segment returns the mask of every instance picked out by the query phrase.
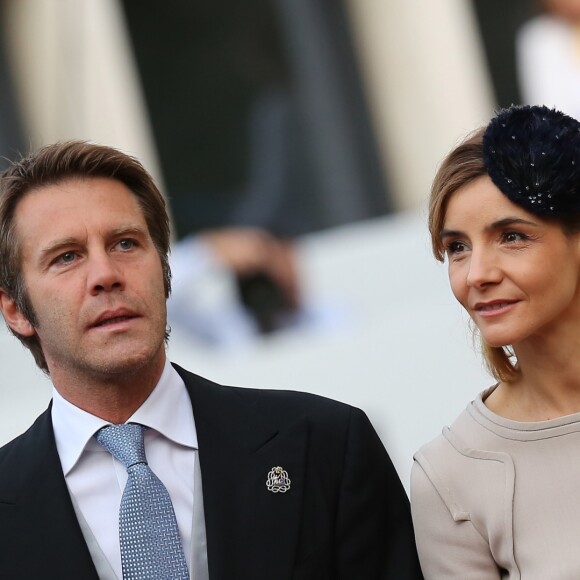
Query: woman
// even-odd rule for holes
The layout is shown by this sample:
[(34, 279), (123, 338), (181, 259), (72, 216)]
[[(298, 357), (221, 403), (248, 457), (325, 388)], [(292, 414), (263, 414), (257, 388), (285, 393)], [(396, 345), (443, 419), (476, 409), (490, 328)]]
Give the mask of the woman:
[(485, 361), (498, 383), (480, 394), (444, 433), (416, 453), (411, 486), (413, 516), (420, 559), (426, 579), (580, 579), (580, 320), (580, 122), (547, 107), (527, 106), (502, 110), (487, 127), (474, 133), (446, 157), (433, 183), (429, 221), (435, 257), (447, 261), (452, 292), (470, 316), (480, 335)]

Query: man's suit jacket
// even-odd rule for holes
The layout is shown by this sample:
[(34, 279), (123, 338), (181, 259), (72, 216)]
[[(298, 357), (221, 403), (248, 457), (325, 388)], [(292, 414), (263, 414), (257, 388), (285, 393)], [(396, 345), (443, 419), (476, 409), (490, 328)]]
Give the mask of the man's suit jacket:
[[(407, 497), (396, 473), (375, 431), (362, 411), (322, 397), (295, 392), (223, 387), (176, 367), (191, 396), (199, 444), (210, 580), (346, 579), (351, 580), (420, 578)], [(0, 578), (8, 580), (56, 579), (63, 580), (97, 580), (97, 575), (74, 511), (57, 454), (49, 409), (26, 432), (0, 450)], [(267, 474), (275, 466), (283, 466), (292, 482), (287, 493), (271, 493), (266, 486)]]

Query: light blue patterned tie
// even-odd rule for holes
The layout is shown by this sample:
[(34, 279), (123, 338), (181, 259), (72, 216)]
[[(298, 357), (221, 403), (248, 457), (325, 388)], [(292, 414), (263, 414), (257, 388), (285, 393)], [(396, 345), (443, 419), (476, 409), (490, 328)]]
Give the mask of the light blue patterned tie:
[(123, 580), (189, 580), (189, 575), (171, 500), (166, 488), (148, 466), (145, 454), (143, 433), (146, 428), (138, 424), (130, 423), (122, 425), (112, 425), (102, 428), (95, 436), (98, 442), (127, 468), (128, 478), (121, 501), (119, 516), (120, 545), (123, 575)]

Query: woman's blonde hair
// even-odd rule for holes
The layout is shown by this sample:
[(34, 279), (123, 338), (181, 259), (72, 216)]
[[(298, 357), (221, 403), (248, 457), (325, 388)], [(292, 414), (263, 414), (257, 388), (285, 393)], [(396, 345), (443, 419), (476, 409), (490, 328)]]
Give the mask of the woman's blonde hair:
[[(428, 223), (433, 252), (437, 260), (443, 262), (445, 257), (445, 251), (441, 238), (448, 202), (454, 192), (478, 178), (487, 175), (483, 154), (483, 135), (486, 128), (480, 128), (469, 135), (447, 155), (439, 167), (433, 182), (430, 195)], [(520, 374), (517, 364), (512, 362), (513, 353), (510, 347), (491, 347), (479, 336), (482, 353), (487, 367), (491, 374), (499, 381), (509, 382), (515, 380)]]

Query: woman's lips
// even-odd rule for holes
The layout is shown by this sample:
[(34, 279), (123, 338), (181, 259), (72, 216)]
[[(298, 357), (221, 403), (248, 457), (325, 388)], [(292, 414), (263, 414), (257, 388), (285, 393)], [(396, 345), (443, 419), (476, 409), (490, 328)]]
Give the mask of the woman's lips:
[(478, 315), (485, 317), (490, 317), (497, 316), (506, 312), (512, 309), (515, 304), (517, 304), (517, 301), (511, 300), (495, 300), (490, 302), (482, 303), (476, 303), (473, 309)]

